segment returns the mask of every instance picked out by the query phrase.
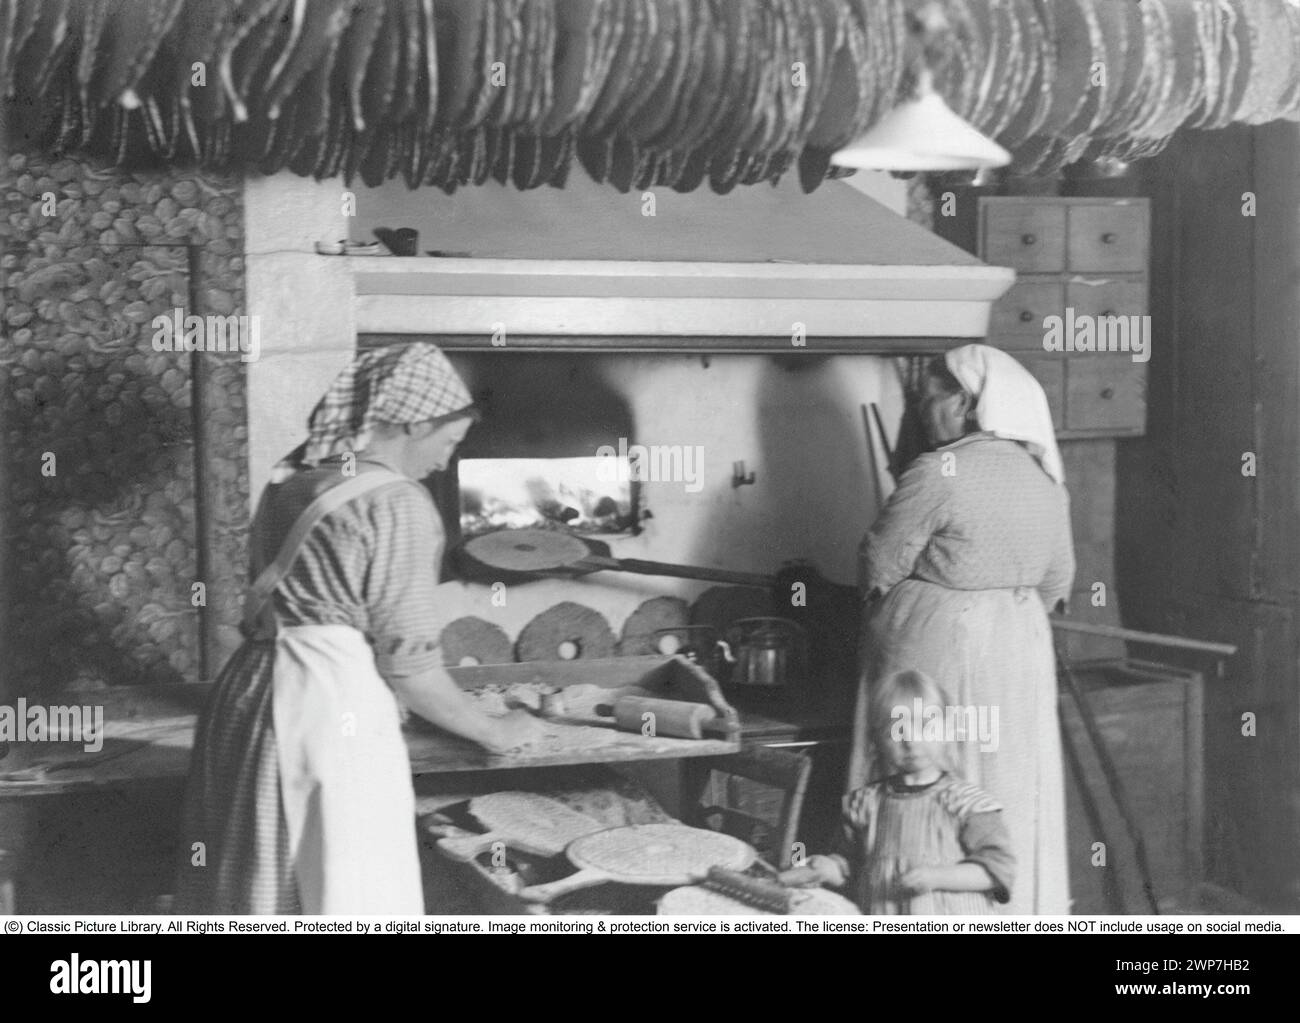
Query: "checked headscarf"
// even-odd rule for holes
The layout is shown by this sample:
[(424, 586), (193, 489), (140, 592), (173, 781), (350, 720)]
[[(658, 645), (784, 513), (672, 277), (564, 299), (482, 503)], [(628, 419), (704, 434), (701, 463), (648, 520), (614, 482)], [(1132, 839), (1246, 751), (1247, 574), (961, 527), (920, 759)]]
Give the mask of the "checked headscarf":
[(375, 424), (384, 423), (398, 425), (423, 422), (467, 408), (474, 402), (467, 388), (444, 354), (433, 344), (421, 342), (400, 346), (392, 346), (360, 352), (332, 384), (313, 411), (309, 420), (309, 436), (301, 459), (312, 465), (332, 455), (366, 449)]

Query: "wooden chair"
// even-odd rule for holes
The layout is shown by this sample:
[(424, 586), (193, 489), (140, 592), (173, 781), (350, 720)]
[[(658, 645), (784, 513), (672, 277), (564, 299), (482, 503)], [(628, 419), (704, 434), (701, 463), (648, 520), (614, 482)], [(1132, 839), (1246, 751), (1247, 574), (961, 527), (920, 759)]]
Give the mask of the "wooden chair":
[[(699, 827), (710, 827), (751, 843), (767, 863), (779, 870), (790, 868), (798, 833), (801, 810), (812, 766), (811, 760), (803, 754), (769, 747), (757, 747), (737, 754), (684, 760), (682, 813), (686, 823)], [(779, 809), (775, 814), (763, 815), (736, 804), (762, 801), (758, 797), (746, 800), (741, 778), (781, 793)], [(709, 793), (714, 772), (725, 776), (726, 805), (712, 805)], [(751, 787), (749, 796), (756, 796)]]

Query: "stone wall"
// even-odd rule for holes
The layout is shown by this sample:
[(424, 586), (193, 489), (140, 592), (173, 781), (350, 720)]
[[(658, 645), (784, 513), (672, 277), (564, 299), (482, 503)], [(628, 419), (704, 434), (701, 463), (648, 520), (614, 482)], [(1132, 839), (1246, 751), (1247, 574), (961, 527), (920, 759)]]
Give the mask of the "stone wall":
[(4, 441), (7, 643), (8, 691), (16, 696), (64, 684), (192, 681), (214, 672), (232, 643), (245, 571), (248, 510), (244, 365), (238, 353), (156, 352), (152, 320), (160, 314), (243, 314), (244, 309), (244, 222), (240, 182), (236, 178), (179, 170), (130, 172), (78, 159), (13, 154), (0, 167), (6, 215), (0, 225), (3, 337), (0, 341), (0, 412)]

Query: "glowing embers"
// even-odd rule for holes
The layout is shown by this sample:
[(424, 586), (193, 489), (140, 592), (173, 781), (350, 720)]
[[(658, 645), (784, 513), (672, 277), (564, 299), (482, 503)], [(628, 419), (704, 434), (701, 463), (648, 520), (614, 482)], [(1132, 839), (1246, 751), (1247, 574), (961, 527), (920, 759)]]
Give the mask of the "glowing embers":
[(461, 531), (467, 537), (502, 528), (563, 528), (583, 534), (618, 533), (631, 529), (635, 522), (632, 483), (636, 478), (631, 465), (611, 466), (607, 457), (467, 459), (458, 462)]

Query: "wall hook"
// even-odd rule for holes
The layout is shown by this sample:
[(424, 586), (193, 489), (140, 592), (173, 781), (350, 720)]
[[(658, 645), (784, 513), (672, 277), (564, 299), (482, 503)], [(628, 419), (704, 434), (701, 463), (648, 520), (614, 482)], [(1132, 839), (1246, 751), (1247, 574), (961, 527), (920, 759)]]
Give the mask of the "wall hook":
[(755, 483), (756, 476), (752, 470), (746, 475), (745, 468), (745, 462), (742, 460), (733, 462), (733, 468), (732, 485), (734, 489), (744, 485), (751, 485)]

